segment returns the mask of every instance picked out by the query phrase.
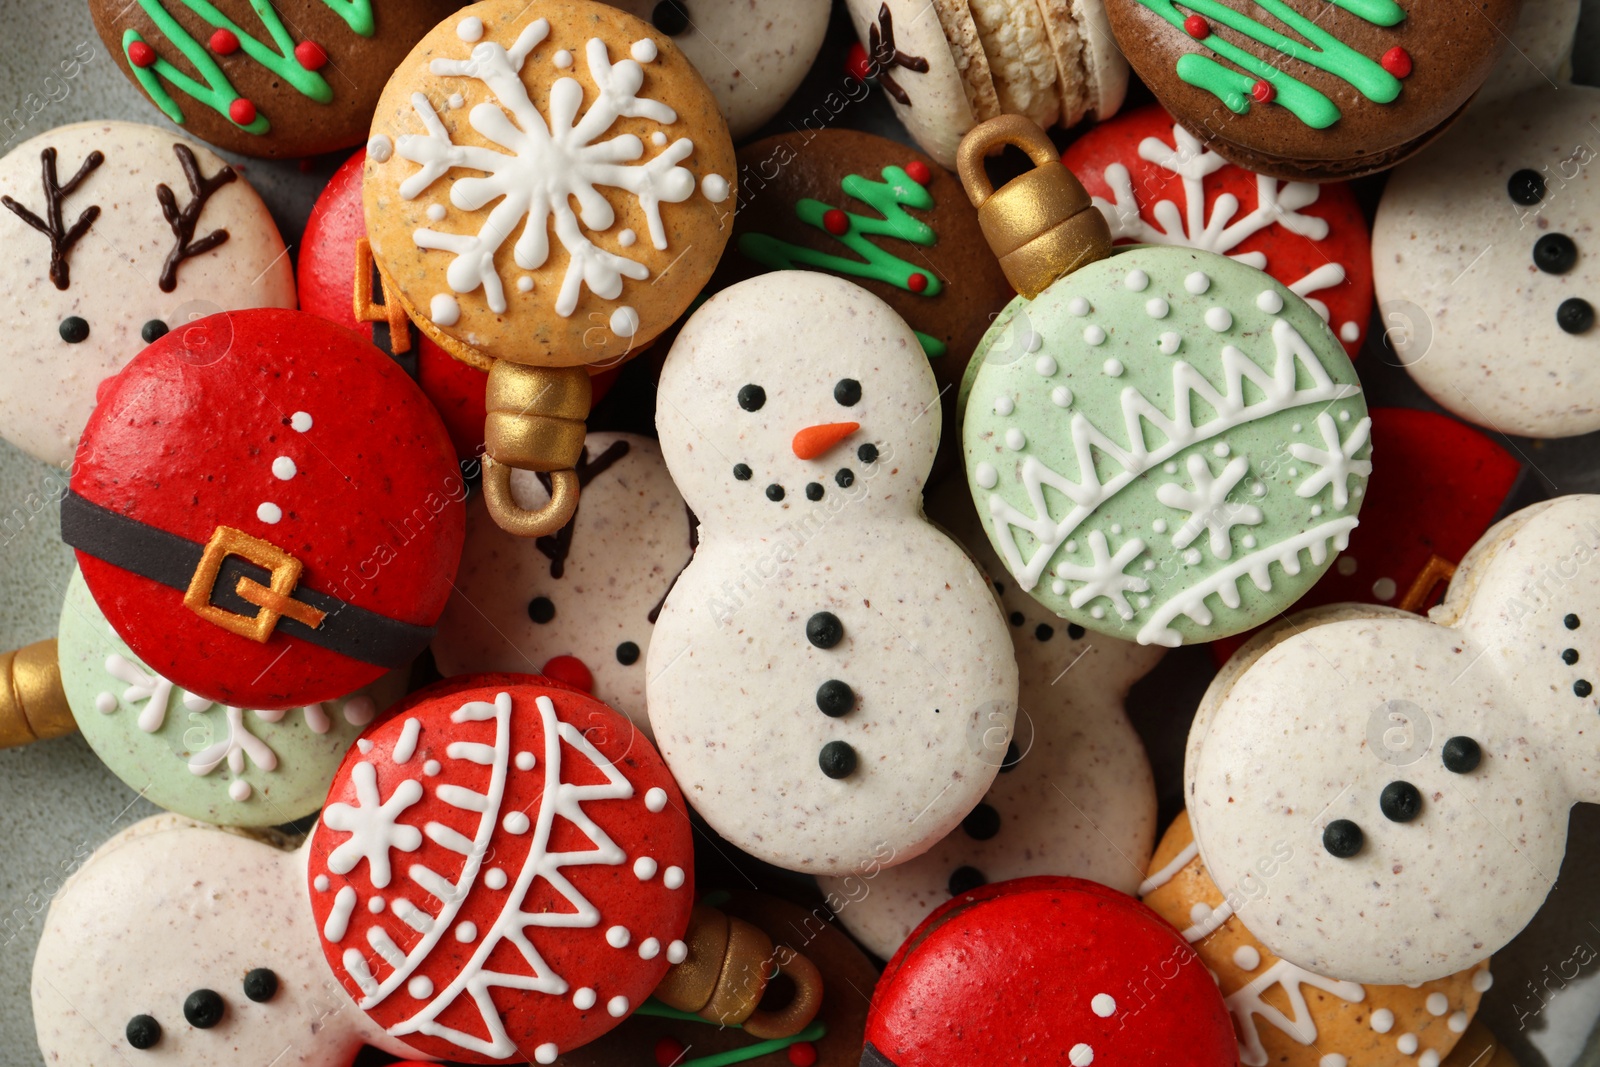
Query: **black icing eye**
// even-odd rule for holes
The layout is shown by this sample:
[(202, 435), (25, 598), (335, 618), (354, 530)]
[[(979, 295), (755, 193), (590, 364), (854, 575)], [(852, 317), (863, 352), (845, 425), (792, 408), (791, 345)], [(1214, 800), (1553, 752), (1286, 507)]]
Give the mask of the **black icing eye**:
[(1533, 261), (1540, 271), (1553, 274), (1565, 274), (1575, 266), (1578, 254), (1575, 243), (1566, 234), (1552, 233), (1540, 237), (1533, 247)]
[(154, 343), (169, 332), (169, 328), (165, 322), (159, 319), (152, 319), (143, 324), (141, 328), (141, 337), (147, 344)]
[(734, 466), (733, 470), (733, 474), (736, 479), (742, 481), (746, 481), (751, 479), (753, 473), (750, 467), (742, 462)]
[(663, 0), (663, 2), (657, 3), (652, 11), (651, 20), (656, 29), (669, 36), (681, 35), (689, 26), (689, 14), (681, 1)]
[(219, 994), (210, 989), (201, 989), (193, 992), (186, 998), (183, 1009), (186, 1020), (193, 1026), (200, 1029), (211, 1029), (222, 1021), (225, 1009), (225, 1003)]
[(1586, 332), (1594, 325), (1595, 313), (1593, 306), (1586, 300), (1579, 298), (1568, 298), (1557, 307), (1556, 318), (1559, 328), (1570, 334), (1581, 334)]
[(862, 392), (859, 381), (852, 379), (842, 379), (835, 385), (833, 393), (835, 401), (845, 407), (853, 406), (861, 400)]
[(807, 484), (805, 488), (805, 494), (807, 498), (812, 501), (817, 501), (822, 499), (824, 495), (824, 487), (819, 483), (813, 482)]
[(1357, 824), (1349, 820), (1340, 819), (1329, 822), (1323, 833), (1323, 844), (1328, 853), (1337, 858), (1349, 858), (1355, 856), (1364, 845), (1364, 834)]
[(243, 982), (243, 991), (250, 1001), (259, 1003), (270, 1001), (277, 993), (279, 986), (279, 977), (269, 968), (256, 968), (247, 973)]
[(782, 486), (774, 483), (766, 487), (765, 494), (768, 499), (774, 502), (779, 502), (783, 500), (785, 496), (785, 491)]
[(1420, 812), (1422, 804), (1422, 797), (1418, 789), (1409, 782), (1395, 781), (1387, 785), (1380, 795), (1380, 809), (1385, 817), (1392, 821), (1402, 823), (1412, 821)]
[(1049, 641), (1054, 635), (1054, 628), (1048, 624), (1042, 623), (1035, 628), (1034, 634), (1037, 640), (1041, 642)]
[(1481, 746), (1473, 739), (1465, 736), (1456, 736), (1448, 739), (1443, 745), (1441, 755), (1444, 767), (1449, 771), (1459, 774), (1465, 774), (1474, 770), (1479, 766), (1482, 756)]
[(962, 827), (966, 834), (973, 839), (982, 841), (991, 839), (997, 835), (1001, 827), (1001, 819), (997, 809), (986, 803), (979, 803), (963, 820)]
[(1012, 626), (1019, 627), (1023, 625), (1025, 621), (1025, 616), (1019, 611), (1015, 611), (1009, 614), (1008, 620)]
[(747, 384), (738, 391), (738, 402), (741, 408), (748, 412), (754, 412), (760, 410), (766, 402), (766, 395), (764, 390), (760, 385)]
[(1579, 658), (1579, 654), (1576, 649), (1568, 648), (1562, 651), (1561, 655), (1562, 661), (1569, 665), (1577, 664)]
[(869, 464), (875, 462), (878, 457), (878, 449), (872, 443), (861, 444), (857, 451), (858, 458), (861, 462)]
[(140, 1014), (129, 1019), (125, 1029), (126, 1039), (133, 1048), (139, 1050), (148, 1050), (159, 1042), (162, 1032), (161, 1026), (155, 1018), (146, 1014)]
[(89, 325), (86, 320), (78, 316), (69, 316), (61, 321), (59, 328), (59, 335), (64, 342), (71, 344), (81, 343), (88, 338), (90, 331)]
[(842, 779), (853, 773), (857, 765), (857, 756), (854, 750), (848, 743), (838, 740), (829, 742), (820, 750), (818, 762), (823, 774), (832, 779)]
[(538, 596), (529, 601), (527, 612), (530, 620), (537, 624), (549, 623), (555, 616), (556, 612), (555, 605), (548, 597)]
[(1573, 684), (1572, 688), (1575, 695), (1581, 698), (1587, 698), (1592, 694), (1593, 690), (1591, 683), (1583, 679), (1578, 679)]
[(625, 641), (618, 645), (615, 653), (617, 661), (624, 666), (631, 666), (639, 660), (641, 652), (639, 647), (635, 642)]
[(818, 648), (829, 649), (837, 646), (844, 636), (844, 629), (841, 621), (834, 613), (823, 611), (813, 614), (806, 622), (806, 634), (809, 642)]
[(1074, 623), (1070, 623), (1067, 628), (1068, 636), (1070, 639), (1075, 641), (1081, 639), (1085, 636), (1086, 632), (1085, 628), (1080, 625)]
[(993, 584), (997, 594), (1003, 595), (1005, 590), (1003, 583), (995, 579), (992, 584)]
[(1574, 614), (1569, 614), (1564, 617), (1563, 623), (1566, 628), (1570, 630), (1575, 630), (1579, 628), (1580, 624), (1580, 620), (1578, 616)]
[(853, 471), (847, 468), (843, 468), (838, 471), (835, 476), (835, 482), (841, 488), (848, 488), (853, 484), (854, 478)]
[(1524, 206), (1531, 206), (1539, 203), (1546, 194), (1546, 185), (1542, 175), (1533, 170), (1523, 169), (1514, 173), (1508, 181), (1507, 190), (1508, 194), (1513, 201)]
[(949, 878), (947, 888), (952, 896), (958, 896), (972, 891), (987, 884), (987, 878), (981, 871), (969, 866), (962, 866), (953, 871)]
[(847, 683), (837, 680), (824, 681), (816, 692), (815, 699), (820, 712), (829, 717), (837, 718), (847, 714), (854, 709), (856, 702), (856, 695)]

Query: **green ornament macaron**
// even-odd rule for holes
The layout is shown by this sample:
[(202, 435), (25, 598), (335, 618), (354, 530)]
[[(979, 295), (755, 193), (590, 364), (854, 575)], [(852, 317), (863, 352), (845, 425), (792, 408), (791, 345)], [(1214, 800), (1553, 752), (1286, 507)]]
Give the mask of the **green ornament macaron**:
[(1354, 369), (1338, 338), (1303, 299), (1265, 273), (1223, 256), (1179, 247), (1139, 246), (1089, 264), (1056, 281), (1032, 300), (1019, 296), (1002, 312), (978, 346), (963, 385), (963, 449), (970, 488), (992, 544), (1020, 585), (1061, 618), (1113, 637), (1168, 646), (1214, 640), (1258, 626), (1284, 611), (1313, 585), (1349, 540), (1371, 468), (1370, 421)]
[(149, 669), (116, 634), (94, 600), (80, 572), (75, 570), (69, 583), (58, 634), (59, 663), (64, 690), (81, 733), (110, 770), (153, 803), (184, 816), (219, 825), (258, 827), (289, 823), (319, 809), (348, 748), (375, 717), (404, 693), (407, 671), (393, 671), (343, 699), (282, 711), (260, 711), (220, 705), (176, 686)]

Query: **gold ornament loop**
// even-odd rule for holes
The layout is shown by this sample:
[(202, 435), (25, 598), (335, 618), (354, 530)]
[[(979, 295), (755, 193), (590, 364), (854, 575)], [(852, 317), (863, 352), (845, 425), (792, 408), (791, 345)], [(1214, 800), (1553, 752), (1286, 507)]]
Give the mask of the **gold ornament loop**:
[(551, 471), (551, 500), (536, 510), (530, 511), (517, 504), (510, 488), (511, 467), (486, 456), (484, 460), (482, 486), (488, 512), (499, 528), (518, 537), (538, 537), (552, 534), (569, 522), (577, 509), (579, 494), (579, 480), (575, 469)]
[(743, 1022), (743, 1029), (752, 1036), (765, 1040), (794, 1036), (808, 1025), (820, 1011), (823, 991), (823, 981), (820, 971), (808, 957), (778, 948), (774, 959), (777, 973), (787, 976), (792, 982), (794, 995), (787, 1005), (778, 1011), (768, 1011), (758, 1008)]
[[(758, 927), (703, 904), (696, 905), (683, 940), (688, 946), (687, 958), (670, 968), (653, 995), (664, 1004), (722, 1026), (740, 1026), (752, 1036), (765, 1040), (793, 1037), (813, 1021), (821, 1007), (824, 984), (819, 970), (808, 958), (785, 947), (779, 947)], [(790, 977), (795, 994), (784, 1008), (765, 1012), (759, 1007), (770, 983), (779, 973)]]
[[(1004, 115), (977, 125), (963, 139), (958, 150), (958, 171), (965, 190), (978, 211), (979, 225), (1013, 288), (1031, 300), (1059, 278), (1111, 254), (1111, 236), (1107, 222), (1077, 178), (1060, 162), (1055, 147), (1040, 127), (1022, 116)], [(984, 160), (991, 151), (1009, 145), (1024, 149), (1036, 166), (995, 191), (985, 169)]]

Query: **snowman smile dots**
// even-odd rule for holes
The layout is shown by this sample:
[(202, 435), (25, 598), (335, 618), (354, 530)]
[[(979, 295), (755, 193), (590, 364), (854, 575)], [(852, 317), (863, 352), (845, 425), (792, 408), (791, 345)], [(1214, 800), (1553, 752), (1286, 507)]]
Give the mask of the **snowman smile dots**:
[[(1003, 758), (1015, 713), (1016, 669), (1005, 625), (981, 576), (955, 544), (923, 519), (920, 495), (940, 434), (937, 385), (916, 336), (882, 301), (849, 282), (815, 272), (777, 272), (733, 285), (708, 301), (687, 323), (664, 367), (656, 414), (664, 458), (689, 507), (701, 520), (700, 546), (663, 606), (647, 660), (647, 709), (663, 754), (699, 812), (730, 841), (774, 864), (812, 873), (841, 874), (914, 857), (956, 827), (982, 796)], [(774, 360), (802, 336), (816, 355), (777, 374)], [(969, 652), (954, 663), (944, 652), (958, 644)]]

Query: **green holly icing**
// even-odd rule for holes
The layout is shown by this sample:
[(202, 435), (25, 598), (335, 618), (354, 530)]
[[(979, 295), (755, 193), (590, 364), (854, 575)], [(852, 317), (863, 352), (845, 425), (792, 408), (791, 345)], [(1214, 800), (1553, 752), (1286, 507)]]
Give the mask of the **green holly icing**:
[[(828, 215), (838, 209), (820, 201), (804, 197), (795, 204), (796, 214), (803, 222), (834, 237), (861, 259), (823, 252), (760, 233), (746, 233), (739, 238), (739, 249), (747, 257), (772, 269), (812, 268), (876, 281), (927, 297), (937, 296), (944, 288), (939, 278), (924, 265), (916, 265), (880, 247), (870, 238), (887, 236), (925, 247), (936, 245), (937, 235), (930, 225), (907, 213), (906, 208), (929, 210), (935, 206), (930, 191), (897, 165), (882, 168), (883, 181), (873, 181), (858, 174), (849, 174), (841, 181), (842, 192), (876, 209), (878, 218), (840, 210), (847, 226), (842, 234), (828, 227)], [(917, 336), (929, 358), (942, 356), (948, 348), (941, 340), (916, 330)]]
[[(167, 0), (136, 0), (157, 28), (179, 51), (200, 76), (198, 80), (159, 55), (145, 67), (134, 64), (129, 49), (136, 43), (145, 43), (143, 36), (131, 28), (124, 32), (121, 45), (133, 76), (156, 105), (176, 124), (185, 124), (184, 114), (164, 82), (224, 116), (246, 132), (262, 136), (271, 130), (270, 121), (258, 111), (249, 123), (241, 124), (230, 114), (230, 106), (241, 97), (206, 44), (196, 40), (166, 8)], [(271, 41), (270, 45), (253, 36), (206, 0), (176, 0), (214, 28), (230, 30), (239, 40), (240, 52), (261, 64), (307, 98), (323, 104), (333, 100), (333, 89), (319, 73), (304, 68), (294, 54), (295, 42), (270, 0), (249, 0)], [(375, 31), (371, 0), (321, 0), (358, 35), (370, 37)]]
[[(819, 1021), (815, 1021), (791, 1037), (766, 1040), (745, 1047), (679, 1061), (673, 1067), (725, 1067), (758, 1059), (769, 1054), (786, 1050), (795, 1044), (818, 1041), (827, 1034), (826, 1025)], [(695, 1014), (672, 1008), (652, 997), (639, 1007), (635, 1014), (702, 1024), (709, 1022)], [(736, 1023), (732, 1028), (739, 1029)]]
[[(1292, 39), (1218, 0), (1181, 0), (1184, 7), (1205, 18), (1225, 26), (1281, 54), (1337, 76), (1375, 103), (1390, 103), (1398, 97), (1402, 83), (1378, 62), (1356, 51), (1282, 0), (1257, 0), (1258, 4), (1304, 40)], [(1243, 49), (1212, 32), (1198, 42), (1254, 77), (1226, 68), (1209, 56), (1186, 52), (1178, 60), (1175, 68), (1182, 81), (1215, 95), (1229, 110), (1242, 115), (1250, 110), (1250, 91), (1258, 79), (1265, 82), (1274, 90), (1273, 102), (1281, 105), (1310, 127), (1324, 130), (1341, 117), (1341, 111), (1329, 97), (1285, 72), (1278, 66)], [(1377, 26), (1393, 26), (1405, 18), (1404, 10), (1392, 0), (1333, 0), (1336, 5)], [(1184, 33), (1185, 17), (1172, 0), (1136, 0)]]
[(1018, 298), (1004, 310), (979, 345), (963, 385), (963, 444), (970, 488), (992, 544), (1018, 582), (1054, 614), (1110, 636), (1169, 646), (1224, 637), (1270, 621), (1306, 592), (1349, 541), (1370, 469), (1369, 419), (1355, 372), (1338, 338), (1306, 302), (1268, 275), (1226, 257), (1181, 247), (1139, 246), (1073, 272), (1032, 301)]

